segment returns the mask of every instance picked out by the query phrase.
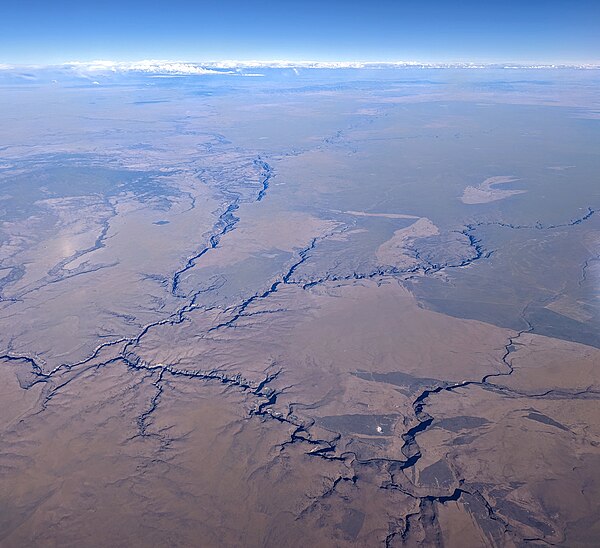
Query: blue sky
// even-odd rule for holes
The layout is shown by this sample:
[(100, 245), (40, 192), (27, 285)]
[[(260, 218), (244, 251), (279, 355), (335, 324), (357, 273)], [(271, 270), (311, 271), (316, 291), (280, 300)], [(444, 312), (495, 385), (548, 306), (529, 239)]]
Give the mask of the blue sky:
[(402, 60), (435, 61), (600, 62), (600, 0), (449, 1), (438, 0), (300, 1), (168, 0), (122, 1), (4, 0), (0, 16), (0, 63), (59, 63), (70, 60), (112, 59), (125, 61), (150, 58), (192, 61), (232, 59), (349, 60)]

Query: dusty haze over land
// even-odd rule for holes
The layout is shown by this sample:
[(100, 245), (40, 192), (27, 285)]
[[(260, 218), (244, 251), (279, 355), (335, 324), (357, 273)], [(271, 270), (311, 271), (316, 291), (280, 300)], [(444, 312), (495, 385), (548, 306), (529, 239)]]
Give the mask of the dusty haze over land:
[(0, 546), (516, 546), (597, 546), (600, 538), (600, 97), (598, 70), (552, 69), (443, 69), (399, 67), (328, 68), (255, 66), (166, 74), (136, 70), (0, 70), (0, 369)]

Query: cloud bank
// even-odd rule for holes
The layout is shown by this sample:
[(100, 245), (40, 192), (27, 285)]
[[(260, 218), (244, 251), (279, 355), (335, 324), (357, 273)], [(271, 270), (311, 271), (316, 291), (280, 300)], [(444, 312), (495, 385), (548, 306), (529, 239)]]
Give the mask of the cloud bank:
[(227, 75), (260, 76), (255, 70), (274, 69), (292, 69), (297, 75), (301, 69), (401, 69), (405, 68), (422, 69), (545, 69), (600, 69), (600, 65), (588, 64), (569, 65), (565, 64), (505, 64), (455, 63), (435, 63), (412, 61), (387, 61), (383, 62), (363, 61), (302, 61), (280, 60), (263, 61), (255, 60), (228, 60), (197, 63), (180, 61), (162, 60), (118, 61), (106, 60), (96, 60), (92, 61), (71, 61), (57, 65), (32, 65), (24, 66), (0, 64), (0, 72), (56, 70), (90, 78), (100, 75), (131, 74), (145, 74), (153, 76), (182, 76)]

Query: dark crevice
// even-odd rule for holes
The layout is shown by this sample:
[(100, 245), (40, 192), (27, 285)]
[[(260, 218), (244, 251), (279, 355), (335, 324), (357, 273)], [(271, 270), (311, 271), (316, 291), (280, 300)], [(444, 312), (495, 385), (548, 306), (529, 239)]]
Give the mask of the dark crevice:
[[(223, 237), (235, 228), (240, 219), (235, 214), (243, 202), (241, 194), (229, 191), (231, 199), (219, 215), (208, 238), (208, 244), (188, 259), (185, 265), (174, 273), (170, 281), (170, 290), (173, 296), (186, 299), (187, 303), (167, 318), (147, 324), (135, 337), (122, 338), (98, 345), (90, 356), (74, 364), (62, 363), (46, 374), (36, 359), (7, 352), (0, 359), (28, 364), (32, 375), (22, 386), (26, 390), (41, 382), (49, 385), (38, 412), (43, 411), (49, 402), (61, 389), (89, 367), (102, 367), (122, 361), (131, 369), (146, 371), (153, 380), (154, 393), (147, 408), (137, 418), (138, 435), (143, 437), (159, 435), (149, 431), (152, 419), (160, 404), (166, 376), (217, 382), (249, 394), (256, 401), (248, 416), (277, 421), (291, 426), (290, 437), (280, 445), (281, 450), (295, 443), (309, 446), (308, 455), (318, 458), (350, 463), (354, 475), (337, 477), (319, 499), (330, 497), (341, 482), (357, 483), (361, 466), (378, 467), (388, 472), (390, 481), (380, 487), (387, 489), (396, 489), (419, 501), (419, 511), (404, 516), (401, 527), (387, 536), (385, 543), (389, 546), (396, 536), (406, 540), (416, 520), (428, 520), (427, 532), (437, 538), (435, 505), (459, 500), (466, 493), (478, 497), (489, 512), (489, 518), (506, 524), (478, 491), (470, 491), (463, 485), (445, 493), (420, 495), (413, 490), (395, 482), (394, 474), (414, 468), (422, 456), (416, 437), (432, 425), (434, 418), (424, 410), (428, 397), (470, 386), (475, 386), (516, 396), (535, 397), (593, 397), (600, 394), (591, 390), (576, 392), (550, 390), (540, 394), (526, 394), (492, 383), (491, 379), (512, 375), (513, 369), (510, 357), (520, 336), (534, 330), (523, 314), (527, 327), (509, 338), (501, 362), (507, 371), (487, 374), (481, 380), (442, 384), (422, 390), (411, 403), (416, 423), (403, 433), (402, 459), (381, 458), (361, 459), (352, 451), (338, 453), (338, 444), (343, 436), (337, 432), (331, 439), (312, 438), (311, 429), (316, 422), (312, 419), (302, 420), (290, 411), (285, 414), (274, 409), (283, 390), (277, 390), (270, 386), (283, 372), (271, 364), (260, 382), (252, 382), (239, 374), (230, 374), (216, 369), (204, 370), (187, 370), (171, 365), (146, 363), (132, 351), (150, 330), (161, 325), (175, 325), (185, 321), (187, 313), (198, 308), (196, 302), (199, 295), (214, 288), (199, 289), (190, 295), (180, 292), (182, 276), (195, 266), (203, 255), (219, 246)], [(549, 230), (578, 225), (591, 217), (596, 211), (588, 207), (588, 212), (580, 218), (556, 225), (515, 225), (499, 222), (483, 222), (466, 225), (459, 233), (465, 236), (473, 254), (457, 263), (436, 263), (422, 257), (417, 248), (412, 250), (420, 265), (404, 270), (392, 267), (377, 269), (365, 274), (358, 273), (337, 277), (329, 274), (319, 279), (296, 281), (292, 277), (308, 259), (318, 243), (333, 233), (314, 238), (306, 247), (297, 252), (297, 257), (282, 275), (263, 292), (254, 294), (230, 310), (232, 317), (206, 330), (207, 334), (220, 329), (233, 327), (240, 318), (286, 311), (282, 309), (248, 312), (250, 305), (275, 293), (283, 285), (295, 285), (307, 290), (326, 283), (364, 280), (422, 273), (429, 274), (449, 268), (463, 267), (492, 255), (473, 234), (478, 227), (492, 225), (515, 229)], [(74, 260), (104, 246), (108, 228), (108, 220), (93, 246), (62, 261), (48, 273), (52, 276), (65, 276), (65, 266)], [(260, 171), (260, 188), (253, 201), (260, 202), (266, 195), (273, 172), (269, 165), (259, 157), (253, 163)], [(104, 349), (123, 344), (117, 355), (97, 364), (91, 364)], [(586, 262), (582, 274), (585, 281)], [(169, 444), (169, 439), (164, 437), (163, 442)], [(12, 270), (9, 276), (18, 276)], [(55, 378), (60, 382), (52, 386)]]
[[(218, 247), (223, 236), (234, 229), (240, 219), (234, 214), (244, 201), (241, 194), (242, 193), (230, 191), (225, 193), (233, 196), (233, 200), (228, 204), (224, 206), (224, 210), (220, 213), (208, 239), (208, 244), (193, 255), (189, 257), (185, 265), (174, 273), (171, 280), (171, 293), (176, 297), (185, 298), (188, 296), (181, 293), (179, 289), (182, 276), (187, 272), (196, 266), (198, 260), (209, 251)], [(259, 168), (260, 172), (259, 190), (253, 201), (259, 202), (263, 200), (266, 195), (270, 181), (274, 175), (272, 167), (259, 156), (253, 163), (255, 167)]]

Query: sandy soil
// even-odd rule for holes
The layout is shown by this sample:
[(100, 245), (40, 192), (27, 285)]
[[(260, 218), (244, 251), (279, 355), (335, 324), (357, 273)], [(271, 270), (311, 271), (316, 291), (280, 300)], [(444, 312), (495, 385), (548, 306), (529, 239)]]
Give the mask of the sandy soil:
[(467, 186), (464, 190), (461, 201), (466, 204), (482, 204), (504, 199), (509, 197), (527, 192), (526, 190), (509, 190), (495, 187), (518, 180), (518, 178), (507, 176), (496, 176), (485, 179), (479, 186)]

